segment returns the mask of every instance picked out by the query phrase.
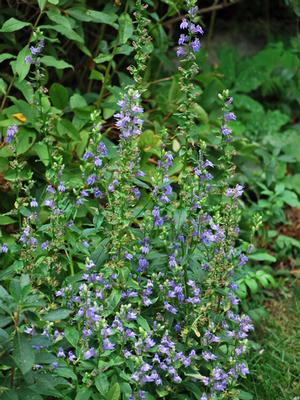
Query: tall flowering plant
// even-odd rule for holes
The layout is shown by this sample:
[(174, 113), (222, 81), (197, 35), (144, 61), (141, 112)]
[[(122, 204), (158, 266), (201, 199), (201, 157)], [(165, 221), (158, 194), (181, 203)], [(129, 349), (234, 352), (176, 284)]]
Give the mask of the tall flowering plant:
[[(231, 158), (231, 124), (236, 118), (232, 110), (232, 100), (226, 90), (220, 94), (222, 112), (218, 137), (220, 149), (215, 161), (208, 160), (205, 142), (194, 142), (193, 130), (195, 125), (194, 105), (196, 93), (193, 80), (199, 69), (196, 55), (200, 51), (202, 31), (195, 0), (187, 0), (187, 15), (181, 22), (177, 52), (182, 96), (178, 105), (178, 122), (177, 135), (181, 149), (176, 155), (170, 150), (169, 133), (162, 125), (160, 129), (160, 150), (155, 162), (156, 170), (146, 181), (139, 151), (139, 142), (143, 127), (147, 122), (142, 104), (144, 91), (142, 78), (147, 59), (144, 49), (149, 39), (144, 5), (138, 0), (136, 5), (137, 37), (135, 44), (137, 66), (131, 68), (134, 84), (126, 88), (118, 103), (119, 110), (114, 116), (119, 135), (115, 158), (109, 159), (100, 112), (93, 112), (90, 136), (81, 162), (82, 184), (68, 189), (64, 179), (64, 162), (58, 155), (53, 163), (42, 206), (32, 197), (29, 205), (33, 210), (41, 206), (50, 211), (46, 227), (33, 230), (39, 223), (25, 226), (19, 239), (28, 255), (27, 273), (36, 258), (31, 249), (45, 252), (44, 259), (55, 264), (55, 286), (47, 294), (47, 302), (41, 303), (42, 319), (33, 318), (21, 327), (21, 339), (34, 346), (35, 356), (33, 383), (51, 376), (53, 389), (51, 395), (57, 395), (57, 387), (61, 387), (66, 398), (87, 399), (91, 398), (136, 400), (141, 399), (238, 399), (237, 380), (249, 373), (245, 359), (248, 335), (253, 326), (249, 317), (239, 313), (234, 277), (237, 269), (247, 262), (247, 257), (236, 248), (239, 231), (239, 200), (243, 192), (243, 186), (230, 187), (228, 182), (234, 170)], [(73, 221), (88, 209), (93, 215), (92, 222), (78, 229)], [(71, 272), (60, 287), (57, 281), (67, 275), (61, 266), (64, 258), (68, 260)], [(175, 158), (180, 158), (184, 168), (178, 173), (174, 173)], [(9, 143), (17, 133), (16, 127), (10, 127), (7, 135)], [(82, 241), (82, 245), (71, 243), (70, 237)], [(70, 254), (70, 242), (77, 252)], [(12, 372), (12, 383), (16, 379)]]

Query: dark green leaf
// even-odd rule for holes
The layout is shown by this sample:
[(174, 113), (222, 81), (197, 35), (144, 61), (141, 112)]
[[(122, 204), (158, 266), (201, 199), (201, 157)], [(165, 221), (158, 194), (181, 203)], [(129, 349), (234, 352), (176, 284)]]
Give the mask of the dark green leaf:
[(67, 107), (69, 99), (69, 97), (67, 89), (62, 85), (58, 83), (53, 83), (49, 91), (50, 98), (53, 105), (57, 108), (62, 110)]
[(14, 344), (13, 357), (16, 363), (23, 375), (30, 371), (35, 361), (34, 351), (33, 350), (31, 344), (29, 340), (25, 335), (21, 333), (17, 333), (14, 340)]
[(52, 311), (43, 316), (43, 319), (47, 321), (53, 321), (66, 319), (71, 313), (71, 310), (65, 309), (57, 309), (59, 310)]
[(65, 332), (65, 337), (71, 345), (72, 345), (75, 349), (79, 340), (79, 332), (75, 329), (77, 328), (71, 327), (66, 327)]

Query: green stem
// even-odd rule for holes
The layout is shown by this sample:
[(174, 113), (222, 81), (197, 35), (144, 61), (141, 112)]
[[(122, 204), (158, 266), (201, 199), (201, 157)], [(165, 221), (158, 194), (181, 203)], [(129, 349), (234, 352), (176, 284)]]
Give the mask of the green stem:
[(117, 45), (114, 46), (112, 54), (112, 58), (109, 62), (106, 69), (104, 78), (102, 86), (100, 92), (99, 96), (96, 102), (96, 106), (97, 108), (99, 107), (104, 96), (104, 93), (107, 86), (110, 76), (110, 72), (112, 65), (113, 59), (115, 55), (117, 47)]

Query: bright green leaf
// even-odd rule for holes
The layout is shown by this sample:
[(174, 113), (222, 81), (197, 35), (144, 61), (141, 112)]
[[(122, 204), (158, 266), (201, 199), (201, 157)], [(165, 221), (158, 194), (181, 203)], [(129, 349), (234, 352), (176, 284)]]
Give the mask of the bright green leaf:
[(69, 64), (62, 60), (57, 60), (55, 57), (46, 55), (48, 56), (45, 56), (41, 57), (41, 63), (45, 65), (50, 67), (54, 67), (57, 69), (61, 69), (72, 68), (73, 70), (73, 66)]
[(119, 18), (119, 31), (118, 29), (119, 37), (119, 43), (121, 44), (125, 44), (129, 38), (131, 38), (133, 34), (133, 24), (131, 18), (128, 13), (123, 13)]
[(9, 20), (5, 21), (0, 30), (0, 32), (5, 32), (9, 33), (12, 32), (17, 31), (27, 26), (31, 25), (30, 23), (21, 21), (14, 18), (10, 18)]

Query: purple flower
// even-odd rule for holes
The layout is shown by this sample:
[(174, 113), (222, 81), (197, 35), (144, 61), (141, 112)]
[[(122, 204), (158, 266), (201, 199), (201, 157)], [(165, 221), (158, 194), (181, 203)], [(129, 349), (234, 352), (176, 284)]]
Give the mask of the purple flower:
[(2, 244), (0, 247), (0, 253), (7, 253), (8, 251), (8, 246), (6, 244)]
[(135, 175), (137, 177), (141, 177), (145, 176), (145, 173), (143, 171), (139, 170), (138, 170)]
[(232, 112), (228, 112), (230, 113), (224, 113), (224, 120), (228, 122), (234, 120), (236, 120), (236, 115)]
[(135, 187), (134, 186), (131, 190), (137, 200), (138, 199), (141, 197), (141, 193), (139, 189)]
[(248, 258), (245, 254), (241, 253), (239, 259), (239, 265), (241, 266), (245, 265), (248, 261)]
[(24, 331), (25, 333), (29, 335), (34, 336), (35, 332), (35, 329), (32, 327), (27, 327)]
[(231, 188), (227, 189), (226, 194), (227, 197), (234, 197), (232, 198), (236, 199), (241, 196), (242, 196), (243, 192), (243, 188), (244, 189), (242, 185), (237, 184), (235, 188)]
[(232, 130), (226, 126), (224, 124), (221, 128), (221, 133), (225, 136), (229, 136), (232, 132)]
[(249, 374), (249, 370), (245, 363), (242, 363), (238, 365), (239, 372), (240, 372), (242, 376), (245, 376)]
[(114, 345), (111, 341), (110, 343), (110, 340), (106, 338), (106, 339), (103, 340), (103, 344), (102, 347), (103, 351), (105, 351), (114, 350), (115, 348), (115, 343)]
[(32, 64), (33, 62), (33, 58), (29, 55), (27, 55), (24, 60), (24, 63), (27, 64)]
[(46, 191), (49, 193), (53, 193), (54, 195), (55, 191), (55, 190), (52, 185), (48, 185)]
[(76, 357), (72, 351), (69, 351), (68, 354), (68, 358), (70, 362), (74, 362), (76, 359)]
[(186, 19), (187, 18), (184, 18), (181, 23), (180, 25), (180, 29), (184, 29), (188, 28), (189, 25)]
[(9, 126), (6, 133), (6, 143), (10, 143), (18, 131), (18, 128), (16, 124), (12, 124), (14, 125)]
[(58, 186), (58, 188), (57, 188), (59, 192), (65, 192), (66, 189), (64, 185), (64, 182), (61, 181)]
[(86, 151), (83, 156), (83, 160), (86, 160), (92, 157), (93, 157), (93, 153), (89, 151)]
[(86, 181), (87, 185), (91, 186), (92, 185), (95, 183), (96, 179), (96, 175), (94, 174), (90, 176), (89, 176)]
[(35, 56), (39, 55), (42, 50), (44, 47), (44, 40), (42, 40), (38, 43), (37, 47), (31, 46), (30, 49), (32, 55)]
[(169, 303), (168, 302), (164, 302), (164, 308), (168, 311), (173, 314), (177, 314), (177, 309)]
[(200, 50), (201, 46), (200, 40), (197, 38), (196, 37), (192, 43), (191, 42), (191, 47), (194, 52), (196, 53)]
[(91, 358), (96, 356), (96, 352), (94, 348), (91, 348), (89, 349), (83, 353), (83, 356), (85, 360), (87, 360)]
[(129, 310), (126, 315), (126, 319), (129, 321), (134, 320), (137, 318), (137, 314), (136, 311), (132, 310)]
[(57, 357), (60, 358), (65, 358), (66, 356), (62, 347), (60, 347), (57, 353)]
[(98, 146), (97, 151), (101, 154), (99, 155), (106, 156), (107, 156), (108, 152), (107, 153), (107, 148), (105, 144), (106, 143), (100, 142)]
[(198, 10), (198, 6), (196, 6), (192, 7), (189, 11), (188, 9), (188, 13), (192, 16), (196, 16), (196, 13), (197, 15), (199, 8)]
[(94, 164), (96, 167), (100, 167), (102, 165), (102, 161), (97, 155), (94, 160)]
[(46, 250), (47, 249), (49, 245), (49, 241), (48, 240), (46, 241), (41, 244), (41, 248), (42, 250)]
[(174, 255), (170, 255), (169, 258), (169, 266), (172, 267), (176, 267), (177, 263), (176, 264), (176, 259)]
[(204, 32), (201, 26), (199, 25), (191, 24), (190, 29), (192, 33), (196, 34), (198, 33), (202, 35), (204, 34)]
[(34, 208), (38, 207), (38, 204), (35, 198), (33, 198), (30, 203), (30, 205), (33, 209)]
[(185, 48), (181, 46), (180, 48), (179, 46), (176, 52), (177, 57), (182, 57), (186, 55), (187, 53), (186, 54), (186, 50)]
[(133, 259), (133, 255), (128, 252), (125, 252), (124, 258), (129, 261)]
[(139, 272), (144, 272), (145, 270), (149, 265), (149, 264), (148, 260), (143, 257), (140, 257), (138, 261), (139, 267), (137, 270)]
[(184, 44), (187, 40), (188, 39), (187, 35), (181, 34), (179, 38), (178, 43), (180, 46)]

